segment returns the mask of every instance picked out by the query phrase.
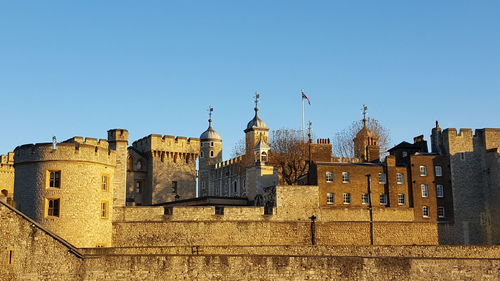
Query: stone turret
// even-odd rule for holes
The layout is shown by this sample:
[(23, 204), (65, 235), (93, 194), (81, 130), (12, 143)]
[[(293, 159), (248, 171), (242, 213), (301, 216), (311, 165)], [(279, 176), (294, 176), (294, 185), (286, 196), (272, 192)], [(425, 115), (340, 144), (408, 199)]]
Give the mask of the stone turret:
[(116, 166), (115, 171), (114, 184), (115, 188), (113, 196), (113, 205), (116, 207), (121, 207), (125, 206), (126, 202), (126, 189), (127, 181), (126, 183), (127, 173), (127, 163), (128, 153), (127, 149), (128, 145), (128, 131), (124, 129), (112, 129), (108, 131), (108, 136), (109, 148), (116, 151)]
[(270, 142), (269, 141), (269, 129), (266, 125), (264, 121), (260, 119), (259, 114), (258, 102), (259, 102), (260, 95), (256, 92), (255, 99), (255, 109), (254, 107), (255, 114), (252, 120), (249, 121), (245, 130), (244, 131), (246, 135), (245, 142), (246, 140), (245, 151), (246, 159), (245, 161), (248, 166), (251, 166), (254, 161), (253, 152), (254, 147), (262, 140), (266, 143)]
[(198, 191), (200, 196), (208, 196), (213, 188), (212, 184), (209, 179), (209, 173), (212, 168), (218, 163), (222, 162), (222, 139), (220, 135), (213, 129), (212, 124), (212, 113), (213, 109), (211, 106), (209, 109), (210, 112), (208, 121), (209, 123), (207, 130), (202, 133), (200, 137), (200, 149), (199, 168), (199, 172)]
[(370, 130), (366, 125), (367, 119), (363, 117), (363, 126), (361, 130), (357, 133), (354, 139), (354, 149), (355, 157), (359, 158), (361, 161), (368, 162), (374, 162), (379, 161), (380, 157), (380, 148), (378, 143), (379, 139), (379, 136)]

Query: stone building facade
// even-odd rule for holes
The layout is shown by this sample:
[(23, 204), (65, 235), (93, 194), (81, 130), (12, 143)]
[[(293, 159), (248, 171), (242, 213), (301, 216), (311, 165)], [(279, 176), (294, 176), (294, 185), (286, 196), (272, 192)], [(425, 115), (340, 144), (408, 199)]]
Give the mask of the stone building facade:
[(500, 198), (500, 129), (477, 129), (474, 134), (472, 129), (462, 129), (458, 131), (453, 128), (442, 130), (436, 121), (436, 127), (431, 130), (432, 152), (447, 158), (451, 176), (450, 180), (453, 187), (454, 223), (442, 226), (440, 231), (446, 239), (446, 243), (461, 244), (500, 244), (500, 208), (498, 203)]
[(258, 99), (257, 94), (254, 108), (255, 114), (252, 120), (249, 121), (244, 131), (245, 135), (245, 146), (243, 155), (222, 162), (222, 137), (213, 129), (211, 114), (209, 120), (209, 126), (207, 130), (201, 134), (200, 139), (201, 140), (199, 166), (199, 184), (200, 196), (231, 197), (247, 198), (251, 203), (259, 205), (263, 203), (264, 189), (271, 187), (276, 186), (278, 182), (278, 174), (274, 167), (269, 165), (269, 129), (265, 123), (259, 116)]

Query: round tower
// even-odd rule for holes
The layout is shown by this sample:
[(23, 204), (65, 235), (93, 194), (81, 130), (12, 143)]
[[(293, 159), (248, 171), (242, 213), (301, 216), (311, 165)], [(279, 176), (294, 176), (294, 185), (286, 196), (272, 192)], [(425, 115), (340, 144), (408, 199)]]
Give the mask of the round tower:
[(112, 226), (114, 181), (116, 161), (116, 151), (109, 149), (108, 141), (89, 138), (76, 137), (61, 143), (49, 143), (31, 144), (20, 146), (15, 149), (14, 166), (16, 170), (14, 195), (19, 210), (50, 230), (77, 247), (104, 247), (112, 245)]
[(208, 196), (214, 193), (211, 186), (209, 174), (211, 169), (212, 170), (217, 163), (222, 162), (222, 139), (220, 135), (213, 129), (212, 124), (212, 116), (213, 108), (209, 106), (209, 125), (206, 131), (203, 132), (200, 136), (200, 146), (199, 169), (199, 183), (198, 181), (199, 189), (199, 196)]

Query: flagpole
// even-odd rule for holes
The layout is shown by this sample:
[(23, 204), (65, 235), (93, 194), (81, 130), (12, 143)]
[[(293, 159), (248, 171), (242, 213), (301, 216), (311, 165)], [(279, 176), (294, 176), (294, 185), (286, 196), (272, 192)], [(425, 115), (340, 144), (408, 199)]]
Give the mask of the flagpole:
[[(302, 136), (303, 142), (305, 137), (304, 134), (304, 98), (301, 94), (302, 106), (302, 123), (301, 127), (302, 131)], [(302, 92), (303, 94), (303, 91)]]

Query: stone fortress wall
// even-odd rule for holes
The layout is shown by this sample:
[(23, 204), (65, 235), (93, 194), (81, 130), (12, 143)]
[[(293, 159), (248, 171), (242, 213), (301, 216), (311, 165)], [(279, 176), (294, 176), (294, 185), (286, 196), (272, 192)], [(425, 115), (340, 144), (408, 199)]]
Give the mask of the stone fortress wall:
[[(199, 207), (173, 207), (168, 215), (162, 215), (164, 211), (163, 206), (140, 208), (121, 208), (115, 211), (118, 215), (113, 223), (113, 241), (115, 247), (179, 246), (242, 245), (311, 245), (311, 216), (315, 216), (315, 243), (319, 245), (370, 245), (370, 218), (367, 208), (328, 208), (318, 206), (318, 186), (278, 186), (276, 191), (277, 195), (277, 205), (271, 214), (265, 214), (265, 207), (223, 207), (223, 214), (216, 214), (216, 207), (211, 206)], [(429, 222), (415, 222), (413, 209), (389, 208), (374, 208), (374, 245), (437, 245), (437, 224)]]
[(14, 188), (14, 165), (13, 167), (14, 161), (14, 152), (10, 152), (6, 155), (0, 155), (0, 198), (5, 197), (5, 200), (12, 204)]
[[(166, 135), (165, 136), (153, 134), (133, 142), (132, 147), (146, 159), (148, 169), (144, 189), (143, 204), (156, 204), (175, 200), (176, 194), (180, 199), (193, 198), (196, 196), (196, 161), (200, 153), (200, 140), (196, 138), (177, 137)], [(129, 186), (128, 190), (132, 190)], [(129, 185), (134, 183), (127, 183)]]
[(338, 246), (273, 246), (241, 247), (197, 246), (77, 249), (16, 210), (0, 202), (0, 219), (3, 226), (0, 230), (0, 264), (0, 280), (83, 280), (263, 280), (460, 280), (497, 280), (500, 273), (500, 247), (496, 246)]
[(432, 142), (433, 152), (448, 155), (451, 173), (455, 220), (454, 224), (440, 226), (441, 230), (451, 243), (462, 244), (500, 244), (500, 224), (493, 219), (500, 218), (500, 208), (497, 203), (500, 199), (500, 183), (498, 179), (500, 169), (498, 148), (500, 148), (500, 129), (492, 129), (488, 128), (475, 130), (474, 135), (472, 129), (463, 128), (458, 131), (453, 127), (442, 131), (438, 127), (433, 129)]
[[(52, 143), (31, 144), (20, 146), (15, 149), (15, 199), (19, 210), (62, 237), (77, 247), (111, 246), (113, 192), (116, 187), (112, 186), (116, 161), (116, 154), (114, 150), (109, 150), (108, 140), (99, 140), (91, 138), (76, 137), (57, 144), (55, 148)], [(50, 172), (60, 172), (60, 182), (59, 187), (50, 187)], [(49, 211), (50, 205), (49, 200), (59, 200), (58, 206), (53, 207), (58, 209), (57, 215), (50, 215)], [(103, 176), (107, 177), (106, 191), (102, 187)]]

